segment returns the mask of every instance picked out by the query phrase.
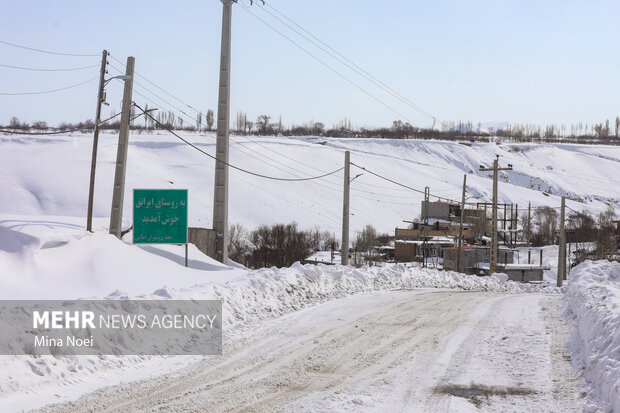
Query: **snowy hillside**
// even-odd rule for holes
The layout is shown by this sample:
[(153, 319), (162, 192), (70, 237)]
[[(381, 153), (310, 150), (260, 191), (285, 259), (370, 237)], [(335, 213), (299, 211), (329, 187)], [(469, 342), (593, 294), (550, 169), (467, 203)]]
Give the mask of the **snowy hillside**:
[[(468, 202), (490, 201), (492, 186), (488, 172), (478, 172), (479, 165), (490, 165), (495, 154), (499, 154), (501, 165), (512, 164), (515, 170), (501, 172), (500, 202), (515, 202), (522, 212), (530, 200), (533, 205), (560, 206), (559, 195), (566, 195), (586, 203), (567, 201), (569, 208), (602, 211), (605, 202), (618, 202), (620, 194), (617, 178), (620, 174), (620, 147), (549, 144), (463, 144), (439, 141), (338, 139), (311, 137), (233, 137), (231, 142), (230, 163), (250, 171), (283, 178), (316, 176), (343, 167), (344, 150), (350, 150), (352, 162), (391, 179), (421, 190), (428, 185), (433, 195), (459, 200), (463, 175), (467, 172)], [(79, 227), (85, 225), (85, 221), (92, 142), (92, 135), (73, 134), (35, 137), (0, 136), (0, 214), (3, 219), (17, 219), (24, 215), (64, 216), (63, 220)], [(267, 180), (231, 169), (229, 223), (240, 223), (249, 228), (264, 224), (295, 221), (303, 228), (320, 227), (339, 235), (342, 209), (342, 172), (315, 181), (293, 182)], [(211, 227), (214, 161), (169, 134), (134, 134), (130, 135), (125, 203), (124, 226), (131, 225), (131, 188), (189, 188), (189, 225)], [(351, 177), (364, 173), (351, 184), (351, 228), (353, 233), (370, 222), (380, 231), (392, 232), (395, 227), (419, 215), (422, 194), (394, 185), (352, 166)], [(117, 134), (103, 134), (100, 139), (95, 198), (95, 229), (107, 228), (109, 220)], [(208, 153), (215, 153), (214, 134), (187, 134), (182, 135)]]

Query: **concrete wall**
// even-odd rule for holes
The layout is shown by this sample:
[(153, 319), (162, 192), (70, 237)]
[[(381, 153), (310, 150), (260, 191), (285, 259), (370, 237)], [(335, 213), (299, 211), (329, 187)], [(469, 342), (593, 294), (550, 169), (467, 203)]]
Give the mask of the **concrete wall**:
[(502, 272), (508, 275), (509, 280), (518, 281), (518, 282), (543, 281), (543, 269), (514, 270), (509, 270), (499, 268), (498, 271)]
[[(461, 271), (470, 274), (475, 273), (475, 267), (481, 263), (490, 263), (490, 247), (479, 247), (477, 248), (462, 249), (461, 260)], [(444, 249), (443, 262), (444, 269), (456, 271), (456, 267), (457, 249)], [(498, 255), (498, 264), (513, 263), (514, 259), (514, 251), (500, 249)]]
[(432, 218), (448, 220), (450, 219), (449, 206), (448, 204), (441, 204), (439, 203), (422, 201), (421, 208), (421, 218), (424, 219), (425, 217), (427, 207), (428, 209), (428, 218)]
[(211, 258), (215, 258), (216, 238), (216, 231), (212, 229), (202, 228), (194, 228), (190, 227), (188, 230), (188, 242), (193, 244), (202, 252)]
[[(461, 271), (473, 275), (476, 265), (480, 263), (489, 262), (489, 256), (490, 248), (474, 248), (472, 249), (466, 249), (462, 250), (461, 259)], [(456, 271), (456, 262), (458, 250), (456, 249), (445, 249), (443, 257), (444, 258), (443, 265), (444, 269)]]

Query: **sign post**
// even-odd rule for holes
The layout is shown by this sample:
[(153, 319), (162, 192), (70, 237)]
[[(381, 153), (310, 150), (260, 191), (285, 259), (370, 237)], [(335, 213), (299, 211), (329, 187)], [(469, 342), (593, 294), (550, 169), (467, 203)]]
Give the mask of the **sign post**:
[(188, 220), (188, 192), (185, 188), (180, 190), (158, 189), (134, 189), (133, 196), (133, 240), (134, 244), (185, 244), (185, 264), (187, 264)]

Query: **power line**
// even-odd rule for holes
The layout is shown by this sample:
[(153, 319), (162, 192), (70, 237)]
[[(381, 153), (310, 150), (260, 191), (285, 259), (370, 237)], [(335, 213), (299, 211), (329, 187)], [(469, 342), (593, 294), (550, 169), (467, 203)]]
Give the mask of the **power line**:
[[(189, 108), (193, 110), (197, 113), (202, 113), (190, 105), (180, 99), (171, 93), (162, 88), (155, 83), (150, 80), (146, 77), (138, 72), (135, 72), (136, 75), (142, 78), (149, 83), (170, 96), (175, 99)], [(125, 64), (111, 55), (109, 55), (111, 58), (120, 64), (124, 66)]]
[(32, 92), (18, 92), (14, 93), (0, 92), (0, 95), (16, 96), (19, 95), (32, 95), (45, 94), (57, 92), (77, 87), (83, 85), (99, 78), (99, 76), (97, 76), (82, 82), (62, 88), (44, 91)]
[(95, 65), (79, 67), (71, 68), (58, 68), (54, 69), (36, 68), (25, 67), (0, 64), (0, 67), (15, 69), (32, 71), (49, 72), (53, 72), (74, 71), (94, 68), (100, 65)]
[[(300, 173), (306, 173), (306, 172), (285, 164), (262, 153), (255, 151), (251, 153), (243, 150), (238, 147), (248, 148), (244, 144), (233, 140), (234, 149), (262, 162), (275, 168), (281, 171), (288, 172), (277, 166), (258, 158), (254, 154), (264, 157), (268, 160), (287, 168)], [(404, 199), (418, 199), (418, 197), (410, 197), (398, 195), (384, 194), (368, 191), (356, 188), (351, 188), (352, 191), (373, 195), (381, 197)], [(322, 178), (323, 188), (336, 191), (340, 193), (342, 190), (342, 185), (323, 178)], [(402, 203), (390, 201), (382, 201), (374, 198), (370, 198), (357, 195), (358, 198), (374, 201), (393, 204), (404, 205), (410, 205), (410, 203)], [(296, 162), (299, 162), (293, 158), (286, 157)], [(299, 175), (292, 173), (292, 175), (300, 177)], [(321, 185), (317, 182), (312, 182), (318, 185)], [(273, 151), (278, 155), (280, 153)]]
[[(231, 139), (235, 149), (266, 164), (284, 172), (287, 172), (274, 165), (256, 157), (254, 154), (261, 156), (271, 161), (294, 171), (304, 174), (306, 172), (290, 166), (259, 152), (250, 153), (239, 148), (236, 146), (246, 147), (243, 143), (236, 141), (232, 136)], [(159, 99), (180, 112), (189, 117), (190, 115), (144, 86), (144, 85), (139, 84), (139, 86), (155, 96)], [(292, 160), (298, 163), (308, 166), (297, 160), (289, 157), (273, 150), (265, 146), (258, 142), (246, 137), (249, 141), (265, 148), (277, 154)], [(159, 106), (161, 102), (159, 103), (155, 102), (147, 96), (134, 89), (134, 92), (154, 104)], [(113, 65), (109, 65), (118, 72), (122, 71)], [(338, 185), (330, 181), (326, 181), (324, 182), (334, 185)], [(326, 172), (313, 167), (310, 167), (321, 172)], [(183, 117), (177, 114), (178, 118), (183, 119)], [(189, 124), (192, 120), (185, 119)], [(185, 104), (183, 101), (175, 97), (176, 99)], [(292, 175), (302, 178), (301, 176), (294, 174)], [(155, 86), (162, 90), (163, 90), (156, 85)], [(169, 92), (165, 92), (172, 96)], [(186, 104), (190, 108), (192, 107)]]
[[(187, 113), (175, 105), (171, 103), (157, 94), (140, 83), (134, 80), (134, 84), (140, 87), (149, 93), (150, 93), (156, 97), (161, 101), (165, 102), (169, 106), (182, 113), (188, 117), (188, 118), (184, 120), (189, 122), (188, 123), (194, 122), (195, 119), (192, 120), (191, 116)], [(150, 99), (146, 96), (137, 91), (134, 91), (139, 95), (143, 97), (151, 102), (157, 104), (157, 103)], [(118, 68), (110, 63), (110, 65), (113, 69), (122, 74), (123, 72)], [(181, 101), (183, 103), (187, 106), (194, 110), (198, 113), (202, 113), (197, 111), (187, 104)], [(181, 116), (177, 115), (177, 117), (182, 118)], [(136, 74), (138, 72), (133, 72)], [(154, 85), (160, 89), (159, 87)]]
[[(239, 142), (232, 137), (230, 137), (235, 149), (249, 156), (281, 171), (285, 172), (282, 168), (258, 158), (254, 154), (261, 156), (284, 167), (302, 173), (306, 172), (290, 166), (259, 152), (250, 153), (239, 148), (240, 147), (247, 148), (243, 142)], [(320, 172), (325, 172), (320, 169), (307, 164), (274, 150), (263, 144), (246, 136), (243, 137), (248, 141), (264, 148), (278, 155)], [(415, 199), (415, 197), (403, 197), (398, 195), (384, 194), (355, 188), (351, 188), (352, 191), (383, 197), (394, 198), (408, 198)], [(173, 104), (155, 93), (151, 90), (140, 84), (142, 88), (156, 96), (168, 105), (179, 111), (190, 118), (190, 115)], [(194, 111), (199, 112), (179, 98), (161, 88), (152, 82), (148, 81), (165, 92)], [(440, 200), (445, 200), (457, 203), (461, 203), (448, 197), (431, 194), (434, 197)], [(151, 98), (137, 91), (134, 92), (143, 97), (148, 101), (159, 106), (161, 103), (154, 102)], [(398, 190), (383, 186), (360, 182), (360, 184), (390, 190)], [(405, 185), (398, 184), (406, 189), (400, 189), (404, 191), (415, 189)], [(339, 189), (339, 184), (326, 180), (326, 184), (338, 186)], [(373, 201), (377, 200), (357, 195), (359, 198)], [(196, 120), (191, 118), (184, 120), (190, 124)], [(387, 201), (378, 201), (380, 202), (396, 204), (405, 204)], [(120, 73), (122, 71), (113, 65), (110, 66)], [(176, 114), (179, 119), (183, 119), (183, 116)], [(470, 202), (465, 205), (477, 205), (474, 203)], [(325, 188), (335, 190), (337, 189), (330, 187)], [(416, 191), (422, 193), (421, 189)], [(294, 176), (299, 176), (293, 173)], [(118, 62), (118, 59), (114, 59)]]
[[(248, 156), (266, 164), (283, 172), (290, 173), (294, 176), (301, 178), (301, 176), (284, 170), (272, 163), (278, 164), (286, 168), (300, 173), (305, 174), (306, 172), (285, 164), (262, 153), (257, 151), (251, 152), (246, 151), (240, 148), (250, 149), (242, 142), (237, 141), (231, 135), (232, 148)], [(356, 188), (351, 188), (352, 191), (391, 198), (408, 199), (418, 199), (415, 197), (406, 197), (399, 195), (383, 194)], [(320, 178), (325, 184), (330, 185), (323, 188), (341, 192), (341, 187), (340, 183), (335, 183), (324, 178)], [(304, 165), (302, 162), (273, 150), (268, 147), (246, 137), (248, 141), (259, 145), (278, 155), (282, 156), (295, 162)], [(359, 198), (367, 200), (403, 205), (406, 203), (400, 203), (388, 201), (381, 201), (357, 195)], [(135, 93), (141, 96), (151, 103), (160, 106), (160, 104), (152, 100), (147, 96), (134, 89)], [(309, 168), (322, 172), (327, 172), (317, 168), (311, 167)], [(392, 188), (378, 186), (377, 187), (389, 190)], [(268, 162), (256, 156), (260, 156), (272, 162)], [(181, 115), (175, 114), (179, 119), (183, 119)], [(164, 100), (168, 105), (170, 103)], [(318, 182), (312, 182), (314, 183), (318, 185)]]
[[(411, 187), (391, 179), (369, 170), (366, 168), (358, 165), (351, 161), (351, 164), (368, 173), (399, 186), (406, 188), (415, 192), (424, 194), (424, 191), (416, 188)], [(444, 200), (449, 201), (460, 204), (460, 202), (444, 197), (439, 196), (437, 195), (431, 194), (429, 195), (440, 200)], [(469, 205), (474, 205), (474, 203), (465, 203)]]
[[(245, 139), (278, 155), (315, 170), (322, 172), (319, 168), (314, 167), (276, 151), (266, 146), (261, 143), (246, 136)], [(191, 116), (170, 102), (155, 93), (143, 85), (139, 84), (139, 86), (156, 96), (168, 105), (174, 108), (189, 117)], [(171, 93), (158, 86), (153, 81), (147, 81), (167, 94), (171, 96), (189, 108), (199, 113), (201, 113), (185, 102)], [(384, 194), (354, 188), (352, 190), (373, 195), (396, 198), (405, 198), (401, 196)], [(304, 173), (304, 172), (283, 163), (258, 152), (255, 153), (271, 161), (298, 172)], [(274, 165), (266, 162), (249, 153), (238, 148), (234, 148), (241, 152), (245, 153), (252, 157), (280, 170), (283, 170)], [(457, 203), (459, 202), (443, 196), (432, 194), (432, 196), (441, 200), (443, 199)], [(360, 183), (364, 185), (390, 190), (393, 189), (382, 186), (365, 183)], [(136, 91), (137, 94), (143, 97), (152, 103), (158, 104), (151, 99), (140, 92)], [(242, 143), (237, 141), (231, 137), (233, 144), (238, 146), (247, 147)], [(411, 190), (412, 188), (405, 185), (400, 185), (406, 188), (401, 190)], [(121, 70), (113, 65), (110, 66), (122, 74)], [(191, 119), (185, 119), (190, 125), (195, 119)], [(329, 184), (338, 185), (330, 181), (324, 181)], [(113, 59), (122, 64), (117, 58)], [(177, 115), (182, 120), (183, 116)], [(470, 205), (475, 205), (472, 203), (466, 203)], [(423, 193), (419, 189), (417, 192)], [(370, 200), (370, 198), (363, 198)]]
[(82, 57), (96, 57), (100, 55), (98, 54), (87, 54), (67, 53), (55, 52), (41, 49), (33, 48), (8, 42), (6, 41), (0, 40), (0, 43), (6, 44), (15, 47), (48, 54), (67, 56)]
[[(245, 148), (249, 149), (244, 142), (240, 142), (231, 136), (231, 142), (234, 149), (281, 171), (291, 173), (273, 164), (274, 163), (278, 164), (286, 168), (300, 173), (305, 174), (306, 172), (285, 164), (262, 153), (257, 151), (251, 153), (240, 148)], [(264, 145), (257, 141), (251, 139), (246, 136), (245, 138), (250, 142), (258, 145), (276, 154), (300, 164), (321, 172), (326, 172), (326, 171), (313, 167), (293, 158), (276, 151)], [(416, 199), (413, 197), (404, 197), (400, 195), (382, 194), (351, 187), (352, 191), (391, 198), (408, 199)], [(334, 190), (340, 192), (341, 188), (340, 184), (321, 178), (327, 184), (332, 186), (325, 186), (326, 189)], [(135, 93), (144, 98), (151, 103), (160, 106), (161, 102), (155, 102), (152, 99), (136, 90), (134, 90)], [(155, 95), (169, 105), (178, 110), (178, 108), (159, 96)], [(377, 201), (379, 202), (397, 204), (405, 204), (387, 201)], [(371, 185), (385, 189), (390, 190), (390, 188), (375, 185)], [(263, 157), (272, 163), (266, 161), (257, 157), (256, 155)], [(375, 201), (374, 199), (358, 196), (360, 198)], [(300, 178), (302, 177), (292, 172), (292, 175)], [(183, 119), (181, 115), (175, 114), (179, 119)], [(190, 116), (187, 113), (183, 112), (186, 116)], [(188, 123), (192, 121), (185, 119)], [(120, 70), (113, 66), (112, 66), (116, 70)], [(145, 89), (152, 93), (149, 89)]]
[[(290, 157), (274, 150), (251, 138), (244, 136), (244, 138), (253, 143), (266, 149), (271, 152), (302, 165), (319, 172), (327, 172), (296, 159)], [(175, 99), (197, 113), (202, 115), (202, 113), (170, 92), (162, 88), (153, 82), (137, 72), (134, 73), (143, 78), (148, 82), (157, 88)], [(189, 119), (184, 120), (191, 124), (194, 121), (189, 114), (147, 88), (143, 85), (138, 83), (139, 86), (155, 96), (169, 106), (186, 115)], [(396, 189), (388, 188), (383, 186), (360, 182), (360, 184), (371, 187), (375, 187), (388, 190), (406, 191), (406, 189)], [(141, 96), (151, 103), (161, 106), (161, 102), (158, 103), (136, 90), (134, 90), (135, 93)], [(351, 189), (360, 192), (364, 192), (375, 195), (381, 195), (355, 188)], [(122, 70), (111, 64), (110, 65), (113, 69), (122, 74)], [(231, 141), (237, 145), (242, 145), (242, 144), (231, 136)], [(124, 65), (120, 60), (110, 55), (110, 57), (120, 64)], [(397, 195), (384, 195), (382, 196), (395, 197), (400, 197)], [(270, 158), (267, 158), (283, 165), (282, 163)], [(177, 117), (182, 119), (184, 118), (176, 113)], [(304, 173), (298, 170), (296, 171)], [(325, 181), (331, 183), (331, 181)], [(340, 184), (332, 183), (336, 185)]]
[[(231, 135), (230, 139), (234, 149), (264, 163), (281, 171), (288, 172), (275, 165), (257, 157), (256, 155), (262, 156), (268, 160), (284, 167), (303, 174), (306, 172), (285, 164), (262, 153), (257, 151), (251, 153), (239, 148), (240, 147), (249, 149), (244, 143), (236, 140)], [(250, 142), (258, 145), (276, 154), (300, 164), (321, 172), (328, 172), (317, 168), (313, 167), (293, 158), (276, 151), (266, 146), (255, 140), (253, 140), (246, 136), (245, 138)], [(383, 194), (364, 190), (356, 188), (352, 188), (353, 191), (379, 196), (404, 199), (405, 198), (416, 199), (413, 197), (404, 197), (399, 195)], [(327, 186), (326, 189), (341, 191), (341, 187), (339, 183), (335, 183), (326, 179), (323, 182), (338, 188)], [(141, 96), (151, 103), (159, 106), (161, 102), (157, 103), (145, 95), (134, 89), (135, 93)], [(178, 110), (178, 108), (159, 96), (157, 97), (169, 105)], [(376, 185), (364, 184), (390, 190), (392, 189)], [(359, 197), (368, 200), (376, 200), (366, 197)], [(175, 114), (179, 119), (183, 119), (181, 115)], [(387, 201), (380, 201), (386, 203), (395, 203)], [(293, 173), (293, 176), (302, 177)], [(187, 113), (183, 112), (186, 116), (190, 116)], [(120, 70), (113, 66), (112, 66), (116, 70)], [(186, 119), (190, 124), (192, 122)], [(149, 89), (145, 89), (152, 93)]]
[(169, 129), (134, 102), (133, 105), (143, 112), (144, 115), (148, 117), (179, 139), (195, 149), (211, 158), (232, 168), (251, 175), (267, 179), (273, 180), (294, 182), (295, 181), (308, 181), (325, 177), (336, 173), (344, 169), (344, 167), (342, 167), (326, 174), (318, 176), (303, 178), (286, 178), (274, 177), (253, 172), (236, 166), (224, 161), (219, 160), (214, 156), (205, 151), (178, 135), (173, 130)]
[[(270, 161), (302, 174), (306, 172), (285, 164), (262, 153), (257, 151), (250, 153), (238, 147), (250, 149), (243, 143), (236, 140), (231, 135), (230, 139), (234, 149), (281, 171), (288, 172), (275, 165), (257, 157), (255, 154), (263, 157)], [(264, 148), (278, 155), (314, 170), (321, 172), (328, 172), (312, 166), (276, 151), (251, 138), (244, 136), (248, 141)], [(409, 199), (418, 199), (414, 197), (404, 197), (400, 195), (384, 194), (364, 190), (356, 188), (351, 188), (352, 191), (390, 198)], [(327, 189), (340, 191), (341, 185), (337, 183), (325, 179), (324, 183), (334, 187), (326, 186)], [(180, 109), (152, 91), (141, 85), (140, 86), (156, 96), (164, 102), (179, 111)], [(134, 89), (135, 93), (144, 98), (149, 102), (161, 107), (161, 102), (156, 102), (147, 96)], [(383, 186), (361, 183), (361, 184), (369, 186), (376, 187), (388, 190), (393, 190)], [(360, 198), (373, 201), (376, 200), (366, 197), (357, 196)], [(386, 201), (380, 201), (378, 202), (397, 204), (405, 204)], [(111, 67), (120, 72), (122, 72), (112, 64)], [(183, 116), (176, 114), (177, 118), (183, 119)], [(189, 117), (190, 115), (183, 111), (180, 112)], [(193, 120), (189, 119), (185, 119), (190, 124)], [(293, 173), (292, 173), (293, 176), (302, 177)], [(176, 99), (182, 102), (180, 99)]]
[(364, 78), (382, 89), (428, 118), (434, 121), (441, 120), (436, 117), (399, 93), (371, 74), (334, 49), (297, 23), (269, 4), (265, 5), (270, 8), (307, 34), (311, 37), (316, 40), (316, 42), (308, 37), (266, 9), (262, 8), (264, 11), (289, 28), (344, 65)]
[(344, 75), (316, 56), (276, 28), (254, 13), (247, 6), (242, 3), (240, 3), (243, 9), (250, 14), (294, 45), (324, 66), (352, 85), (359, 90), (391, 111), (396, 114), (401, 118), (407, 121), (411, 124), (415, 123), (392, 107)]

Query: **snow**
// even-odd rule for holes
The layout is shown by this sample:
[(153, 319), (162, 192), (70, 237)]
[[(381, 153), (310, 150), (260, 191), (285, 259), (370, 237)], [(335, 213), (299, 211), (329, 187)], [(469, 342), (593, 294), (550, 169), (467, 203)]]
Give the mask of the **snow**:
[(571, 281), (564, 297), (565, 315), (573, 329), (571, 344), (574, 357), (573, 361), (582, 370), (585, 377), (592, 385), (595, 398), (599, 399), (608, 412), (620, 412), (620, 263), (604, 261), (585, 261), (571, 270)]
[[(238, 265), (222, 265), (189, 245), (189, 268), (184, 268), (184, 248), (176, 245), (140, 246), (107, 235), (117, 137), (103, 132), (100, 139), (94, 210), (94, 234), (84, 231), (92, 136), (79, 134), (23, 138), (0, 134), (0, 299), (142, 298), (147, 299), (222, 299), (227, 344), (262, 325), (325, 303), (383, 292), (425, 288), (489, 292), (532, 297), (547, 294), (557, 298), (560, 290), (548, 284), (524, 284), (507, 281), (504, 275), (478, 277), (396, 264), (383, 267), (353, 267), (295, 264), (291, 268), (250, 271)], [(460, 200), (462, 175), (467, 172), (469, 201), (490, 199), (491, 181), (477, 166), (491, 161), (497, 152), (502, 163), (513, 163), (514, 170), (502, 174), (499, 202), (557, 206), (561, 194), (584, 200), (585, 204), (569, 200), (570, 208), (603, 211), (606, 202), (620, 200), (620, 189), (614, 180), (619, 170), (620, 148), (581, 145), (473, 143), (471, 147), (452, 142), (404, 140), (322, 139), (318, 146), (316, 137), (233, 137), (230, 162), (259, 173), (283, 177), (316, 175), (342, 167), (344, 150), (349, 150), (354, 163), (416, 188), (430, 187), (433, 194)], [(58, 401), (67, 401), (103, 386), (162, 374), (196, 362), (196, 357), (68, 357), (0, 356), (0, 411), (13, 411)], [(264, 180), (230, 170), (230, 223), (238, 222), (250, 229), (263, 224), (297, 222), (302, 229), (319, 227), (339, 235), (342, 209), (341, 173), (320, 180), (298, 183)], [(126, 188), (189, 188), (189, 226), (211, 227), (213, 184), (213, 161), (167, 134), (131, 134)], [(580, 332), (584, 354), (601, 355), (600, 359), (583, 358), (592, 368), (589, 378), (602, 399), (619, 394), (607, 374), (615, 359), (612, 347), (603, 348), (604, 337), (612, 337), (618, 351), (617, 301), (611, 306), (610, 293), (600, 302), (609, 304), (605, 309), (588, 298), (589, 282), (570, 281), (568, 289), (575, 317), (585, 317)], [(379, 232), (388, 232), (419, 214), (421, 195), (395, 186), (365, 173), (351, 184), (351, 236), (371, 222)], [(358, 392), (336, 397), (330, 406), (377, 406), (377, 399)], [(215, 145), (214, 134), (181, 134), (211, 154)], [(124, 228), (131, 226), (131, 196), (125, 196)], [(474, 408), (462, 399), (452, 398), (451, 404), (462, 409)], [(611, 291), (611, 283), (592, 278), (598, 287)], [(330, 261), (330, 252), (320, 252), (312, 258)], [(459, 346), (452, 344), (445, 355), (447, 361)], [(589, 331), (587, 325), (593, 325), (607, 336)], [(533, 298), (518, 300), (522, 304), (539, 300)], [(538, 322), (534, 313), (525, 321)], [(458, 328), (455, 340), (464, 335)], [(518, 339), (509, 347), (516, 351)]]
[[(302, 265), (298, 263), (289, 268), (270, 268), (251, 271), (225, 266), (214, 261), (194, 248), (190, 248), (190, 269), (183, 266), (183, 248), (178, 246), (141, 246), (128, 244), (104, 233), (87, 233), (75, 227), (70, 219), (34, 217), (31, 221), (16, 218), (4, 220), (0, 229), (3, 236), (0, 253), (0, 299), (62, 299), (83, 298), (128, 299), (219, 299), (223, 301), (223, 326), (229, 336), (241, 335), (247, 326), (323, 302), (358, 294), (379, 291), (427, 288), (444, 288), (474, 291), (492, 291), (518, 294), (532, 292), (556, 293), (560, 290), (550, 286), (514, 283), (497, 277), (477, 277), (430, 269), (414, 268), (399, 264), (382, 267), (345, 267), (338, 265)], [(119, 369), (157, 371), (158, 360), (169, 366), (184, 362), (150, 357), (99, 357), (0, 356), (0, 369), (11, 374), (0, 376), (0, 403), (27, 403), (46, 400), (43, 395), (53, 393), (54, 386), (72, 386), (77, 383), (84, 390), (105, 378), (109, 381), (119, 380), (124, 376), (112, 373)], [(42, 396), (37, 399), (23, 398), (32, 391)]]
[[(304, 308), (283, 316), (264, 320), (257, 329), (244, 331), (238, 340), (230, 343), (224, 356), (205, 358), (167, 375), (99, 390), (70, 403), (45, 409), (41, 412), (86, 413), (96, 407), (111, 411), (234, 411), (361, 412), (394, 411), (462, 412), (467, 400), (472, 402), (471, 412), (477, 404), (482, 412), (579, 412), (576, 383), (570, 374), (571, 367), (561, 351), (564, 343), (563, 324), (558, 313), (559, 294), (514, 294), (415, 289), (353, 295)], [(466, 394), (468, 388), (487, 391), (479, 396)], [(465, 393), (454, 398), (449, 390), (463, 388)]]
[[(492, 185), (489, 173), (478, 171), (479, 165), (488, 165), (498, 153), (502, 164), (512, 164), (515, 170), (502, 172), (499, 188), (499, 202), (516, 202), (523, 212), (528, 204), (559, 207), (561, 194), (586, 202), (567, 201), (568, 206), (577, 210), (604, 211), (606, 202), (618, 202), (620, 189), (615, 180), (619, 173), (620, 147), (598, 145), (475, 143), (470, 147), (447, 141), (322, 138), (319, 146), (317, 137), (250, 137), (232, 136), (230, 163), (252, 171), (278, 177), (314, 176), (343, 167), (345, 149), (351, 151), (351, 160), (358, 165), (415, 188), (429, 186), (432, 194), (460, 200), (463, 174), (468, 174), (468, 202), (491, 200)], [(93, 136), (75, 133), (70, 135), (19, 137), (0, 135), (0, 177), (0, 214), (80, 217), (76, 224), (84, 226)], [(315, 181), (299, 182), (271, 181), (230, 170), (230, 221), (252, 229), (261, 224), (297, 222), (302, 229), (318, 227), (340, 235), (342, 204), (342, 172)], [(129, 195), (132, 188), (154, 188), (189, 189), (189, 226), (211, 227), (214, 161), (165, 132), (152, 134), (131, 134), (128, 155), (126, 191)], [(392, 184), (352, 166), (352, 174), (364, 173), (351, 184), (351, 236), (368, 224), (373, 224), (379, 232), (393, 233), (394, 228), (419, 216), (423, 195)], [(103, 132), (100, 136), (94, 203), (95, 229), (105, 229), (109, 221), (117, 140), (117, 134)], [(215, 134), (182, 133), (182, 136), (209, 153), (215, 153)], [(131, 196), (125, 196), (124, 226), (131, 225)], [(542, 191), (553, 193), (546, 197)]]

